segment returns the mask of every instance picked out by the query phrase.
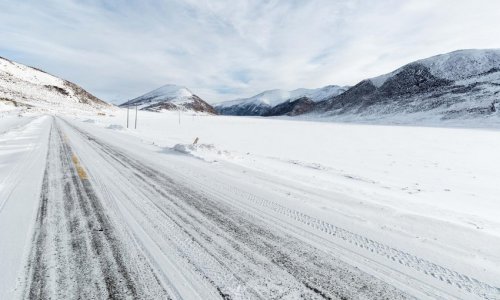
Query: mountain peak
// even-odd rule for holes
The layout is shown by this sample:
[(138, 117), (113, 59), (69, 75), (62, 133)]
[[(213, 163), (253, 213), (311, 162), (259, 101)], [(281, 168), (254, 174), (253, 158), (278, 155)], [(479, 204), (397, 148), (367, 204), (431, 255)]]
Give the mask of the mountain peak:
[(464, 49), (437, 55), (423, 59), (418, 60), (410, 63), (389, 73), (369, 79), (376, 87), (380, 87), (388, 79), (392, 77), (411, 65), (419, 64), (427, 67), (432, 75), (442, 79), (455, 81), (478, 75), (489, 71), (494, 66), (500, 66), (500, 49)]
[(190, 90), (183, 86), (172, 84), (167, 84), (158, 88), (139, 97), (139, 98), (148, 97), (153, 97), (158, 101), (171, 99), (172, 98), (180, 98), (189, 97), (193, 96), (193, 94)]
[(414, 63), (420, 63), (428, 67), (433, 75), (440, 78), (451, 80), (458, 80), (488, 72), (494, 66), (500, 66), (500, 49), (464, 49), (438, 55), (417, 61)]
[(497, 115), (498, 97), (500, 90), (500, 49), (467, 49), (434, 56), (409, 63), (397, 69), (390, 73), (362, 81), (342, 94), (317, 105), (314, 109), (314, 113), (324, 113), (330, 116), (370, 116), (380, 118), (384, 115), (420, 114), (435, 118), (450, 119), (483, 117)]
[(174, 84), (166, 84), (162, 86), (155, 90), (153, 91), (160, 91), (164, 93), (168, 93), (179, 92), (188, 93), (191, 95), (193, 94), (187, 87)]
[(214, 114), (215, 110), (210, 105), (194, 94), (186, 87), (174, 84), (166, 84), (152, 91), (121, 104), (120, 106), (125, 107), (131, 105), (136, 105), (140, 107), (140, 109), (153, 111), (170, 110), (193, 110), (199, 112), (205, 112)]

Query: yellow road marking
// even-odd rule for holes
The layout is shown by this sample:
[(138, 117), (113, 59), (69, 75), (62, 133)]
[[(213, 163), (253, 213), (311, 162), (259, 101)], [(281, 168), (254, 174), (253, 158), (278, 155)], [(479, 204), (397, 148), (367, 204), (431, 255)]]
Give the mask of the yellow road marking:
[(78, 174), (81, 180), (82, 179), (88, 179), (87, 173), (85, 171), (82, 166), (81, 166), (77, 157), (74, 153), (72, 156), (72, 160), (76, 168)]
[(79, 164), (79, 162), (77, 157), (74, 153), (72, 156), (72, 160), (75, 165), (75, 166)]

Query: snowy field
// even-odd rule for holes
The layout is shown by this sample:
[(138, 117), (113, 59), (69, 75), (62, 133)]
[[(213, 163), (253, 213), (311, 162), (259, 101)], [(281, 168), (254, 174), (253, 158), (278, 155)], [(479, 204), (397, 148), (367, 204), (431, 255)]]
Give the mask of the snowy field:
[[(492, 167), (500, 164), (500, 157), (496, 154), (500, 146), (500, 130), (492, 128), (478, 129), (399, 126), (369, 125), (269, 119), (263, 118), (194, 115), (188, 114), (162, 113), (139, 112), (137, 130), (133, 129), (135, 112), (130, 110), (130, 129), (126, 129), (126, 115), (123, 110), (118, 116), (103, 118), (79, 118), (83, 123), (95, 125), (139, 138), (145, 143), (153, 143), (161, 148), (170, 149), (200, 158), (210, 163), (221, 162), (239, 165), (276, 176), (318, 189), (342, 193), (370, 202), (383, 204), (392, 208), (418, 215), (427, 216), (472, 228), (480, 227), (482, 231), (500, 235), (499, 229), (495, 224), (500, 218), (500, 202), (496, 200), (500, 192), (500, 186), (496, 183), (500, 175), (500, 169)], [(192, 144), (198, 138), (197, 145)]]
[[(55, 221), (34, 226), (38, 199), (26, 195), (46, 192), (58, 199), (64, 187), (55, 182), (66, 158), (85, 170), (80, 177), (84, 187), (90, 184), (95, 191), (84, 197), (100, 199), (116, 228), (116, 236), (135, 236), (133, 241), (122, 240), (127, 250), (124, 257), (138, 257), (136, 243), (154, 267), (156, 276), (172, 288), (167, 294), (196, 298), (206, 292), (207, 298), (225, 293), (237, 298), (249, 296), (297, 298), (301, 289), (299, 282), (329, 294), (352, 296), (366, 288), (364, 296), (368, 298), (476, 298), (497, 299), (500, 295), (500, 196), (500, 155), (500, 130), (493, 128), (481, 129), (369, 125), (242, 117), (228, 117), (139, 111), (137, 129), (133, 129), (135, 113), (130, 111), (130, 128), (126, 129), (126, 110), (118, 110), (107, 116), (52, 117), (18, 116), (14, 113), (4, 114), (0, 120), (0, 195), (10, 195), (0, 205), (0, 236), (3, 272), (0, 295), (13, 295), (28, 284), (21, 274), (23, 261), (29, 260), (31, 232), (49, 232)], [(294, 254), (295, 248), (316, 258), (311, 261), (324, 261), (323, 268), (305, 263), (299, 271), (285, 264), (273, 271), (277, 263), (267, 265), (269, 240), (260, 245), (223, 230), (230, 220), (212, 222), (206, 209), (234, 207), (242, 216), (229, 215), (238, 226), (262, 226), (253, 239), (264, 239), (268, 230), (287, 243), (275, 246)], [(165, 197), (154, 175), (140, 183), (134, 180), (155, 172), (165, 172), (177, 183), (206, 197), (207, 207), (199, 213), (201, 202), (188, 210), (178, 211), (180, 221), (192, 217), (203, 226), (189, 223), (182, 230), (162, 222), (159, 212), (145, 204)], [(343, 288), (337, 273), (325, 273), (342, 267), (314, 252), (329, 253), (348, 265), (349, 276), (363, 272), (374, 278), (356, 275), (356, 283)], [(48, 266), (55, 265), (57, 247), (39, 237), (37, 241)], [(201, 249), (185, 241), (203, 239), (211, 240)], [(223, 265), (232, 265), (237, 278), (225, 273)], [(179, 194), (179, 201), (193, 201), (189, 192)], [(19, 182), (20, 171), (30, 169), (29, 178)], [(27, 269), (33, 269), (28, 277), (36, 277), (36, 265), (32, 260)], [(153, 287), (147, 287), (145, 294), (163, 295)], [(71, 283), (56, 281), (46, 285), (67, 284), (66, 291), (71, 291)], [(57, 220), (65, 217), (49, 210), (48, 216)], [(45, 170), (49, 186), (41, 188)], [(163, 235), (178, 237), (167, 244)], [(138, 261), (135, 269), (145, 268), (144, 261)], [(144, 270), (143, 280), (153, 275)], [(99, 210), (92, 218), (99, 220)], [(70, 253), (64, 259), (72, 261)], [(172, 275), (168, 270), (181, 272)]]
[[(207, 168), (239, 168), (245, 174), (239, 180), (250, 183), (253, 177), (265, 177), (273, 188), (285, 194), (290, 199), (290, 205), (296, 205), (326, 219), (333, 219), (356, 232), (362, 232), (376, 239), (397, 244), (406, 250), (445, 262), (455, 269), (474, 273), (478, 277), (500, 283), (500, 186), (498, 182), (500, 175), (500, 159), (500, 131), (496, 129), (476, 129), (346, 124), (243, 117), (189, 115), (174, 113), (159, 113), (139, 112), (137, 130), (133, 129), (135, 112), (130, 110), (130, 129), (126, 129), (125, 110), (113, 117), (80, 119), (85, 125), (102, 127), (119, 134), (130, 135), (144, 143), (156, 145), (160, 151), (175, 151), (200, 158), (206, 162)], [(196, 145), (192, 145), (195, 138), (199, 139)]]

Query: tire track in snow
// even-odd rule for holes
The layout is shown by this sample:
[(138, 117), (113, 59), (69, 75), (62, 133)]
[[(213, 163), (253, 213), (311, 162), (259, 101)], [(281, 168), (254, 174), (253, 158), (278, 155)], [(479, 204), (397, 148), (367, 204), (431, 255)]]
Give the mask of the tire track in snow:
[[(271, 201), (247, 194), (247, 199), (251, 202), (301, 223), (306, 225), (314, 229), (325, 233), (352, 245), (379, 255), (387, 259), (406, 267), (411, 268), (435, 279), (453, 286), (486, 299), (498, 299), (500, 296), (500, 288), (492, 286), (476, 279), (441, 266), (432, 262), (413, 255), (381, 243), (344, 229), (327, 222), (314, 218), (295, 210), (284, 207)], [(241, 191), (233, 189), (232, 193), (245, 193)]]
[[(444, 267), (430, 261), (376, 241), (316, 218), (310, 216), (297, 210), (291, 209), (271, 200), (262, 198), (233, 186), (211, 182), (210, 186), (201, 184), (204, 188), (221, 197), (226, 197), (223, 195), (238, 195), (233, 199), (245, 199), (246, 203), (241, 202), (240, 205), (250, 211), (260, 207), (257, 211), (272, 212), (276, 213), (308, 227), (316, 231), (327, 234), (333, 237), (336, 243), (352, 245), (364, 251), (368, 251), (394, 263), (421, 273), (434, 280), (453, 286), (464, 293), (484, 299), (500, 299), (500, 287), (493, 286), (469, 276), (460, 273)], [(221, 189), (226, 193), (220, 193)], [(248, 203), (254, 203), (250, 206)], [(271, 212), (268, 216), (272, 216)]]

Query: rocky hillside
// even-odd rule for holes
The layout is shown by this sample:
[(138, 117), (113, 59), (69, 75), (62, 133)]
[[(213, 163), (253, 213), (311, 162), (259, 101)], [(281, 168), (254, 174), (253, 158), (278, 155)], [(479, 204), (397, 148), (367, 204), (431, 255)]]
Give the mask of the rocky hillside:
[(38, 69), (26, 66), (0, 57), (0, 101), (4, 104), (31, 109), (45, 110), (54, 112), (85, 111), (98, 111), (114, 107), (113, 106), (99, 99), (72, 82), (56, 77)]
[(391, 115), (412, 114), (418, 114), (420, 118), (452, 119), (463, 118), (472, 118), (496, 114), (500, 104), (500, 50), (462, 50), (436, 56), (410, 63), (388, 74), (362, 81), (342, 94), (317, 103), (311, 113), (329, 116), (360, 118), (367, 117), (386, 117)]
[(314, 108), (315, 102), (310, 99), (311, 98), (306, 97), (302, 97), (295, 100), (287, 100), (287, 101), (277, 105), (268, 110), (263, 116), (283, 116), (281, 115), (293, 116), (300, 115), (310, 111)]
[(122, 107), (133, 106), (137, 106), (142, 110), (154, 111), (157, 112), (165, 110), (176, 110), (200, 112), (211, 114), (217, 114), (214, 108), (209, 104), (193, 93), (188, 89), (184, 87), (176, 85), (168, 84), (145, 94), (141, 96), (128, 101), (120, 105)]

